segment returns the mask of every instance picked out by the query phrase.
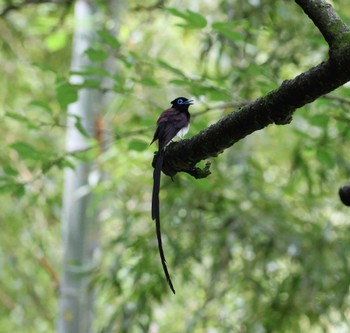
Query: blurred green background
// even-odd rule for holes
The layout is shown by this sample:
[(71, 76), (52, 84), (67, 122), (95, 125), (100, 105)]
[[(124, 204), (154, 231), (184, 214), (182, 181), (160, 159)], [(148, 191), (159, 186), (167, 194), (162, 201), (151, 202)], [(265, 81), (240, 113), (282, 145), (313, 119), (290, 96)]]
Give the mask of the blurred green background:
[[(93, 149), (83, 158), (93, 160), (105, 173), (104, 180), (90, 187), (93, 195), (92, 207), (99, 207), (100, 251), (91, 279), (95, 294), (94, 331), (99, 332), (206, 332), (348, 332), (350, 328), (349, 316), (350, 252), (350, 211), (339, 202), (337, 191), (350, 177), (350, 131), (349, 124), (350, 86), (346, 85), (296, 112), (292, 123), (287, 126), (271, 126), (246, 138), (211, 161), (211, 176), (198, 181), (185, 174), (178, 174), (173, 183), (169, 177), (162, 177), (161, 206), (163, 241), (169, 268), (177, 293), (172, 296), (165, 282), (159, 259), (154, 227), (150, 214), (154, 146), (149, 147), (157, 118), (175, 97), (182, 96), (195, 99), (189, 136), (194, 135), (238, 107), (222, 107), (228, 103), (234, 105), (251, 101), (327, 58), (328, 47), (316, 27), (293, 1), (252, 0), (193, 1), (169, 0), (155, 5), (152, 1), (123, 1), (111, 17), (108, 2), (96, 1), (102, 28), (96, 32), (100, 38), (87, 54), (95, 64), (93, 72), (112, 81), (113, 98), (103, 111), (106, 121), (104, 136), (110, 141), (106, 150)], [(98, 81), (86, 81), (81, 87), (69, 84), (74, 16), (73, 7), (57, 3), (25, 5), (0, 18), (1, 48), (0, 123), (1, 137), (0, 164), (0, 333), (13, 331), (28, 333), (54, 332), (58, 309), (58, 286), (62, 268), (61, 218), (63, 169), (72, 165), (80, 157), (65, 154), (66, 106), (77, 99), (77, 90), (88, 87), (106, 92)], [(340, 0), (332, 4), (345, 23), (350, 23), (350, 7), (347, 0)], [(104, 63), (109, 54), (116, 61), (112, 73), (104, 70)], [(1, 12), (11, 1), (0, 1)], [(115, 27), (119, 30), (116, 34), (109, 32)]]

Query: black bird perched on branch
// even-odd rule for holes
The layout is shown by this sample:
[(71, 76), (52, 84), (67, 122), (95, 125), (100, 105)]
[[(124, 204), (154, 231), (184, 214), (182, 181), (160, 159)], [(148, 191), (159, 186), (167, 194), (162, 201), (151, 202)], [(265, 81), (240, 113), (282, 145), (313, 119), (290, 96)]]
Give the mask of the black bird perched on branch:
[(157, 128), (152, 141), (151, 145), (154, 141), (158, 140), (159, 149), (157, 153), (157, 157), (153, 175), (154, 183), (153, 182), (152, 205), (152, 218), (156, 223), (156, 231), (159, 251), (164, 273), (170, 287), (175, 295), (175, 291), (166, 265), (165, 257), (162, 245), (160, 222), (159, 205), (159, 194), (161, 173), (165, 149), (168, 143), (176, 136), (182, 137), (188, 132), (190, 121), (190, 114), (188, 110), (193, 101), (183, 97), (178, 97), (171, 102), (172, 107), (164, 111), (157, 120)]

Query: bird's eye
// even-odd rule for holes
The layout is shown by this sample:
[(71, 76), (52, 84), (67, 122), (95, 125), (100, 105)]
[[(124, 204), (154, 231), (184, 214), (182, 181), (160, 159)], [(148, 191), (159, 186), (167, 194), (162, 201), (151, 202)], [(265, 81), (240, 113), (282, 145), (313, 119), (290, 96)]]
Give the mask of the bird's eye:
[(183, 100), (182, 99), (178, 99), (177, 104), (183, 104)]

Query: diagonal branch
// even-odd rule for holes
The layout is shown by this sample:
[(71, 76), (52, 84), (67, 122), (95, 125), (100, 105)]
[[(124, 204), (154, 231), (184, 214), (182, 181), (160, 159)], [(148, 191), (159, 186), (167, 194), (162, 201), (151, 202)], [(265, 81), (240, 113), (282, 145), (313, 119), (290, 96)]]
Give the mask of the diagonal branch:
[(16, 3), (11, 2), (0, 11), (0, 17), (4, 17), (9, 13), (12, 11), (20, 10), (24, 7), (30, 5), (38, 5), (46, 3), (68, 4), (70, 4), (75, 0), (23, 0), (22, 2)]
[[(171, 177), (180, 171), (186, 172), (197, 178), (206, 177), (210, 172), (207, 165), (203, 173), (195, 166), (198, 162), (216, 156), (246, 136), (271, 124), (283, 125), (291, 122), (293, 113), (299, 108), (350, 81), (350, 43), (339, 42), (350, 39), (350, 31), (339, 18), (332, 7), (322, 0), (295, 0), (311, 18), (330, 44), (330, 46), (338, 47), (337, 51), (326, 61), (297, 76), (291, 80), (284, 81), (280, 87), (223, 118), (218, 122), (191, 138), (175, 143), (170, 144), (166, 150), (164, 159), (163, 172)], [(336, 33), (331, 24), (335, 21), (342, 28)], [(322, 17), (323, 23), (320, 23)]]

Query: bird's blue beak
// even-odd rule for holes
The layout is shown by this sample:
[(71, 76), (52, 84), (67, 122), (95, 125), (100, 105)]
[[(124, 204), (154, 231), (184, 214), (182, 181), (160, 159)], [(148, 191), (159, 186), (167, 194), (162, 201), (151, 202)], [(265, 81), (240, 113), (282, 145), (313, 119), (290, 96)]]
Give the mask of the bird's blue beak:
[(185, 104), (192, 105), (193, 104), (193, 100), (189, 100), (184, 103)]

